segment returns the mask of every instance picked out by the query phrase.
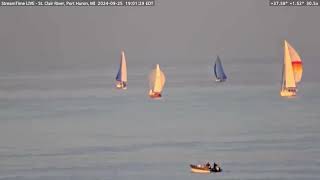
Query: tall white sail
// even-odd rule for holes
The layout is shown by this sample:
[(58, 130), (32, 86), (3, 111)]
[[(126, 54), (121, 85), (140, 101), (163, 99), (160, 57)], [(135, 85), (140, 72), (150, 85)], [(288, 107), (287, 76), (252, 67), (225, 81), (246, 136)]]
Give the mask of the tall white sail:
[(121, 81), (123, 82), (127, 82), (127, 70), (126, 59), (124, 51), (122, 51), (121, 54)]
[(126, 89), (127, 85), (127, 68), (126, 59), (124, 51), (122, 51), (121, 54), (120, 62), (120, 66), (116, 77), (116, 87), (120, 89)]
[(285, 41), (284, 56), (285, 70), (285, 87), (288, 88), (296, 88), (296, 84), (295, 82), (293, 70), (290, 56), (289, 52), (288, 45), (287, 41)]
[(159, 94), (161, 97), (161, 94), (163, 90), (166, 79), (165, 75), (164, 74), (161, 70), (159, 64), (157, 64), (155, 69), (153, 69), (149, 75), (149, 86), (150, 90), (149, 95), (151, 96), (155, 94)]

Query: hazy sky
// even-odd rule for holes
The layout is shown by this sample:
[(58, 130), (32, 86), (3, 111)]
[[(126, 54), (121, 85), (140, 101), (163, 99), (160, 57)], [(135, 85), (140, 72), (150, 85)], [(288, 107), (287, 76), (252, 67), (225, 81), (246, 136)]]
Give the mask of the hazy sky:
[(240, 59), (251, 58), (277, 58), (282, 56), (282, 41), (286, 39), (306, 58), (320, 57), (319, 53), (320, 41), (320, 25), (319, 21), (320, 13), (319, 7), (270, 7), (267, 0), (156, 0), (156, 5), (152, 7), (52, 7), (35, 7), (31, 8), (17, 7), (2, 7), (0, 11), (0, 71), (5, 72), (27, 71), (54, 68), (68, 67), (86, 65), (107, 65), (119, 58), (120, 50), (123, 47), (133, 60), (143, 62), (147, 61), (158, 62), (164, 60), (180, 61), (198, 59), (205, 59), (219, 54), (226, 58)]

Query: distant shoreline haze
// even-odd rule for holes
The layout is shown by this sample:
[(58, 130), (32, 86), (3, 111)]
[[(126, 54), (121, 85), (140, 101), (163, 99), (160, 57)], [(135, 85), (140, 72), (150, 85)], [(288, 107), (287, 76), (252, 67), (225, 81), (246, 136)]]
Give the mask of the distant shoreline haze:
[[(68, 7), (64, 8), (54, 7), (50, 8), (40, 7), (31, 8), (3, 7), (0, 12), (0, 72), (5, 73), (44, 71), (65, 68), (74, 68), (102, 66), (116, 67), (121, 49), (125, 50), (128, 57), (128, 66), (133, 66), (135, 62), (148, 63), (150, 67), (157, 63), (161, 64), (172, 61), (181, 62), (189, 62), (206, 61), (219, 55), (226, 60), (265, 58), (271, 58), (270, 62), (283, 58), (283, 40), (287, 39), (297, 50), (301, 55), (303, 59), (307, 57), (320, 57), (318, 48), (320, 44), (320, 24), (316, 23), (320, 14), (319, 8), (313, 7), (270, 7), (267, 0), (258, 1), (254, 0), (231, 1), (217, 0), (203, 0), (199, 3), (192, 0), (159, 0), (154, 7), (144, 8), (140, 7), (122, 8), (116, 7), (100, 8), (74, 8)], [(318, 59), (308, 59), (308, 63), (312, 63)]]

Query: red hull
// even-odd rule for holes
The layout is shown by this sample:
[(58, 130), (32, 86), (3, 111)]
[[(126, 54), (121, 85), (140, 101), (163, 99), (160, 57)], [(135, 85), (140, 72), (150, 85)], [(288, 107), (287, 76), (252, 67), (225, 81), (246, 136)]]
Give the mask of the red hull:
[(148, 95), (151, 97), (149, 98), (157, 99), (162, 97), (163, 96), (159, 93), (155, 93)]

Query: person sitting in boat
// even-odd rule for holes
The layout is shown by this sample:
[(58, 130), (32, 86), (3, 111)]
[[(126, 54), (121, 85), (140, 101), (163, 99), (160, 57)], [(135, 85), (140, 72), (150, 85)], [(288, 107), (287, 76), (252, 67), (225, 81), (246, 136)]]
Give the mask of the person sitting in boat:
[(209, 162), (207, 162), (205, 166), (209, 169), (211, 169), (211, 166)]
[(221, 172), (222, 170), (219, 165), (214, 162), (213, 165), (213, 170), (216, 172)]

